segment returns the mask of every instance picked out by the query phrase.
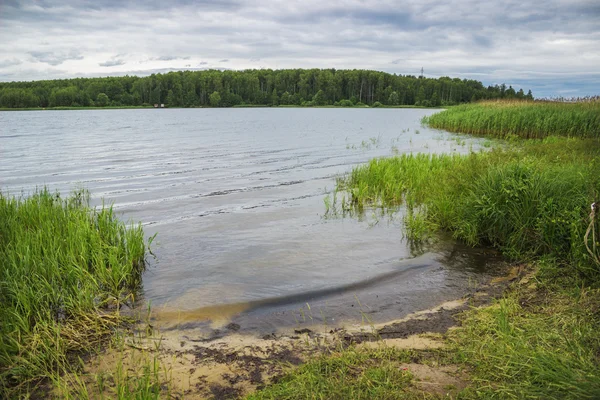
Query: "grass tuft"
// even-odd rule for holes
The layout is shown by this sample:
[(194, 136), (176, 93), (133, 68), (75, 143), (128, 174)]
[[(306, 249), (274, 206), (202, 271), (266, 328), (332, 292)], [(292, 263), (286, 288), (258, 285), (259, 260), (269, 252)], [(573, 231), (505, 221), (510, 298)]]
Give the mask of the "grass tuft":
[(7, 398), (20, 394), (34, 392), (66, 371), (71, 370), (72, 353), (90, 350), (115, 329), (124, 320), (119, 311), (123, 304), (131, 304), (141, 283), (141, 274), (144, 269), (146, 245), (141, 225), (128, 226), (117, 219), (111, 206), (92, 211), (88, 206), (89, 196), (86, 191), (78, 191), (67, 199), (43, 189), (26, 198), (17, 198), (0, 195), (0, 394)]

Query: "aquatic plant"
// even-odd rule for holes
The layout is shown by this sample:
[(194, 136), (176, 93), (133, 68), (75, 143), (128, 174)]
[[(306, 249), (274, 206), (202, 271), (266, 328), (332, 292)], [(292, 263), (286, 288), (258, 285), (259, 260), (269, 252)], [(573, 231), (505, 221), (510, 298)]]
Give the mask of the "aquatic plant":
[[(590, 265), (590, 256), (585, 248), (584, 237), (588, 224), (589, 207), (600, 191), (600, 178), (597, 173), (600, 156), (600, 148), (596, 140), (579, 140), (553, 137), (540, 142), (521, 142), (512, 146), (464, 155), (448, 155), (406, 154), (389, 158), (373, 160), (367, 164), (354, 168), (346, 178), (339, 180), (337, 189), (348, 193), (353, 207), (358, 211), (368, 206), (396, 207), (404, 204), (409, 210), (408, 236), (414, 238), (423, 237), (425, 226), (447, 230), (456, 237), (472, 245), (485, 244), (500, 248), (507, 256), (520, 259), (547, 254), (576, 264), (580, 270), (595, 276), (599, 275), (597, 269)], [(417, 218), (410, 212), (419, 209), (426, 216)], [(596, 220), (596, 233), (600, 226)]]
[(549, 136), (562, 136), (584, 138), (600, 138), (600, 101), (582, 102), (574, 103), (519, 101), (490, 101), (457, 106), (424, 118), (422, 122), (434, 128), (456, 132), (480, 135), (491, 135), (504, 138), (515, 136), (526, 138), (543, 138)]

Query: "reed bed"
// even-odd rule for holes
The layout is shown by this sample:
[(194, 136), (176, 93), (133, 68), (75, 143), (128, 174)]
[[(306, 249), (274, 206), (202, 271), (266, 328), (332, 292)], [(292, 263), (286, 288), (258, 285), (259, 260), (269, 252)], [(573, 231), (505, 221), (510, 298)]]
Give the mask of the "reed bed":
[[(409, 239), (419, 239), (423, 234), (423, 227), (445, 230), (471, 245), (490, 245), (501, 249), (509, 258), (520, 259), (549, 255), (573, 264), (582, 272), (595, 279), (600, 276), (600, 267), (593, 263), (584, 241), (589, 222), (590, 204), (596, 200), (600, 191), (600, 178), (597, 173), (600, 161), (600, 147), (597, 140), (583, 140), (552, 137), (539, 142), (524, 142), (505, 148), (465, 155), (447, 155), (407, 154), (391, 158), (377, 159), (356, 168), (345, 178), (338, 182), (337, 191), (349, 193), (350, 201), (343, 199), (344, 206), (359, 212), (367, 206), (390, 208), (405, 205), (408, 210), (406, 221)], [(593, 226), (598, 233), (600, 226), (596, 221)]]
[(467, 104), (451, 108), (440, 113), (424, 118), (423, 122), (434, 128), (444, 129), (449, 131), (479, 135), (490, 135), (504, 138), (514, 136), (530, 139), (537, 139), (552, 136), (564, 136), (578, 138), (600, 138), (600, 101), (590, 101), (573, 103), (525, 101), (488, 101), (472, 104)]
[(89, 195), (84, 191), (80, 191), (67, 198), (43, 189), (28, 197), (18, 198), (0, 195), (0, 396), (11, 397), (35, 392), (41, 387), (54, 381), (62, 374), (71, 369), (74, 352), (89, 351), (124, 320), (119, 311), (123, 304), (132, 303), (141, 283), (141, 274), (145, 267), (145, 254), (147, 247), (141, 225), (127, 225), (117, 219), (112, 207), (89, 209)]

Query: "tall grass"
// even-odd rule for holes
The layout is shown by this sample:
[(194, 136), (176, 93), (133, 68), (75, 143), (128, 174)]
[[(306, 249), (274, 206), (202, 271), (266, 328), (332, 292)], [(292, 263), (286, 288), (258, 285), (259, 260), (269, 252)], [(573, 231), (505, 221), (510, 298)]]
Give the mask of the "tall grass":
[[(456, 363), (468, 365), (472, 371), (473, 387), (465, 392), (461, 398), (481, 399), (485, 398), (600, 399), (600, 365), (597, 354), (600, 350), (599, 321), (597, 313), (600, 302), (599, 289), (571, 288), (563, 282), (555, 283), (537, 292), (520, 288), (510, 293), (490, 307), (470, 311), (464, 317), (462, 328), (451, 332), (449, 343)], [(540, 268), (555, 268), (550, 260), (544, 260)]]
[[(420, 210), (431, 228), (447, 230), (456, 237), (472, 245), (480, 244), (496, 246), (508, 256), (519, 260), (548, 254), (572, 264), (585, 276), (600, 277), (600, 266), (594, 265), (586, 249), (584, 237), (589, 224), (588, 215), (591, 203), (597, 199), (600, 191), (600, 146), (596, 140), (581, 140), (551, 137), (540, 142), (524, 142), (505, 148), (465, 155), (443, 155), (409, 154), (383, 159), (376, 159), (353, 170), (350, 175), (338, 182), (338, 189), (350, 192), (352, 206), (359, 211), (368, 205), (391, 207), (405, 204), (409, 210)], [(410, 220), (424, 226), (422, 218), (414, 219), (414, 212)], [(596, 220), (594, 227), (598, 233), (600, 226)], [(415, 229), (422, 236), (422, 230)]]
[(501, 137), (519, 136), (525, 138), (542, 138), (554, 135), (582, 138), (600, 138), (600, 101), (573, 103), (546, 102), (500, 101), (490, 101), (473, 104), (467, 104), (451, 108), (442, 112), (424, 118), (423, 122), (434, 128), (443, 129), (454, 132), (482, 135), (491, 135)]
[(0, 394), (8, 397), (20, 393), (34, 392), (41, 383), (47, 382), (69, 369), (71, 352), (88, 350), (114, 329), (121, 321), (119, 310), (123, 303), (132, 301), (141, 281), (141, 274), (145, 266), (146, 245), (140, 225), (127, 226), (117, 219), (111, 207), (93, 210), (88, 207), (89, 194), (82, 190), (65, 199), (44, 189), (26, 198), (15, 198), (0, 194)]

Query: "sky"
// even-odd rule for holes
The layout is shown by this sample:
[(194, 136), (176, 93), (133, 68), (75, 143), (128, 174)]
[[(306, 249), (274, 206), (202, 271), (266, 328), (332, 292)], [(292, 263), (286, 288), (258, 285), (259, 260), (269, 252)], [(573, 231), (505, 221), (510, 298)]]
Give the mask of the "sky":
[(96, 76), (143, 75), (174, 70), (281, 68), (306, 68), (371, 69), (406, 75), (419, 75), (422, 67), (427, 77), (447, 76), (480, 80), (486, 85), (506, 83), (516, 88), (531, 89), (536, 97), (570, 97), (600, 94), (600, 0), (446, 0), (407, 0), (403, 1), (353, 0), (225, 0), (221, 1), (199, 0), (130, 1), (126, 0), (64, 0), (60, 1), (30, 0), (0, 0), (0, 81), (19, 81)]

